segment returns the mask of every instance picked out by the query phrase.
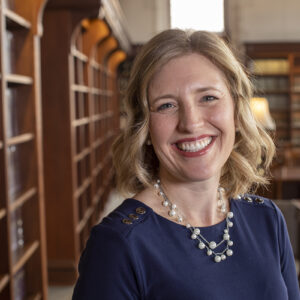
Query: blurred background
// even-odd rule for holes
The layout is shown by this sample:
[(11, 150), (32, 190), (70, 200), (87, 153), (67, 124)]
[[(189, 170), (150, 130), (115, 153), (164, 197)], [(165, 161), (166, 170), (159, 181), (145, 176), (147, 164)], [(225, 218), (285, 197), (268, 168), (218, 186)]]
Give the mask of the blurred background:
[(256, 118), (274, 138), (278, 153), (272, 167), (272, 181), (269, 188), (260, 190), (256, 193), (275, 200), (285, 215), (297, 265), (299, 260), (300, 170), (300, 4), (298, 0), (106, 0), (0, 0), (0, 206), (0, 300), (47, 299), (65, 300), (71, 299), (72, 289), (77, 277), (77, 265), (91, 228), (124, 199), (116, 192), (110, 149), (112, 142), (120, 130), (124, 118), (122, 102), (134, 58), (143, 44), (154, 35), (168, 28), (192, 29), (213, 31), (232, 44), (236, 54), (247, 68), (256, 89), (251, 105)]

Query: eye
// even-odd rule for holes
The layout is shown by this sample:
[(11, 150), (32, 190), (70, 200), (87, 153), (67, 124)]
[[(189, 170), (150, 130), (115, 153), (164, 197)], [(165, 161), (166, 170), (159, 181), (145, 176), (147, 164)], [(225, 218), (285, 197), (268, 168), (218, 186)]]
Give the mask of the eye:
[(157, 108), (157, 111), (162, 111), (170, 109), (175, 107), (175, 105), (171, 103), (165, 103), (161, 105)]
[(219, 99), (217, 97), (210, 95), (206, 95), (208, 96), (204, 96), (202, 99), (206, 102), (208, 102), (213, 101)]

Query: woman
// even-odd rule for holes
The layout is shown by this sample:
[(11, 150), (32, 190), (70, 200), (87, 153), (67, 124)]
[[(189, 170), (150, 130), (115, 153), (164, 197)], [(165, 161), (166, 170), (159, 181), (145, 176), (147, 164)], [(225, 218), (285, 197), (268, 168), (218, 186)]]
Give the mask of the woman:
[(284, 219), (278, 208), (270, 200), (245, 193), (268, 181), (261, 171), (267, 172), (274, 153), (273, 142), (263, 129), (256, 123), (250, 111), (249, 100), (252, 95), (251, 84), (242, 67), (225, 43), (215, 35), (207, 32), (186, 32), (179, 30), (168, 30), (154, 37), (139, 53), (133, 68), (126, 97), (127, 124), (113, 146), (114, 161), (120, 191), (134, 194), (93, 229), (79, 265), (79, 277), (72, 299), (154, 299), (198, 299), (226, 299), (230, 300), (251, 299), (300, 299), (293, 255)]

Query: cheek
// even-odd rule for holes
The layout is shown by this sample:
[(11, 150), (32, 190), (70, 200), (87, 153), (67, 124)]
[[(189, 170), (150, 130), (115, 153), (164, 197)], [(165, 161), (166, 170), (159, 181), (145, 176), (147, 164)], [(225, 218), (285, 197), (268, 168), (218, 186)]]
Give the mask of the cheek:
[(210, 121), (222, 131), (228, 131), (225, 133), (230, 134), (234, 134), (235, 130), (234, 112), (233, 105), (227, 104), (227, 106), (221, 106), (211, 114)]
[(176, 121), (172, 117), (165, 115), (155, 113), (155, 114), (150, 115), (150, 117), (149, 132), (153, 143), (157, 142), (161, 143), (165, 141), (171, 136), (174, 131), (176, 127)]

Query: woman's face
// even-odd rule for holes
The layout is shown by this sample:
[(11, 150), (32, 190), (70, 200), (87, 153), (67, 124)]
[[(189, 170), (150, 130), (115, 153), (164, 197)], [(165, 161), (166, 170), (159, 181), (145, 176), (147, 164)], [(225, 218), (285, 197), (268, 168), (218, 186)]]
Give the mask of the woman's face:
[(218, 180), (223, 166), (227, 160), (233, 148), (235, 135), (234, 112), (234, 104), (222, 72), (204, 56), (194, 53), (171, 60), (156, 73), (150, 83), (149, 88), (150, 124), (150, 137), (156, 154), (159, 160), (161, 177), (167, 176), (180, 181), (194, 182), (207, 180), (214, 177)]

